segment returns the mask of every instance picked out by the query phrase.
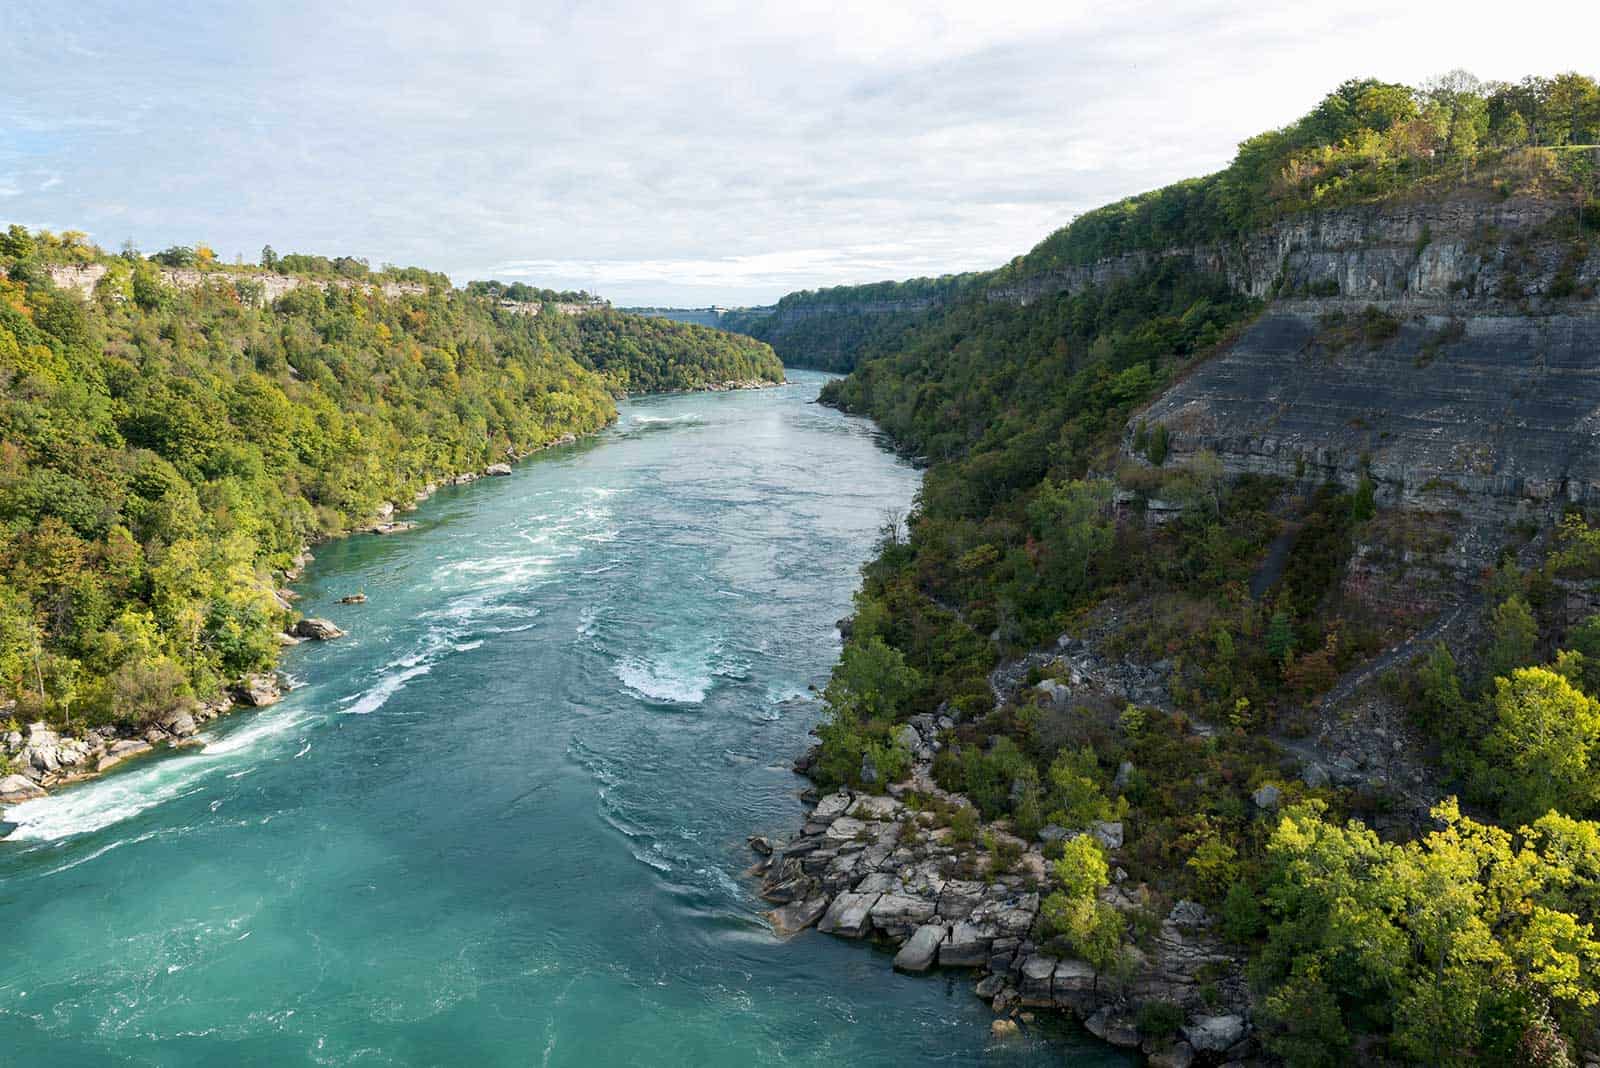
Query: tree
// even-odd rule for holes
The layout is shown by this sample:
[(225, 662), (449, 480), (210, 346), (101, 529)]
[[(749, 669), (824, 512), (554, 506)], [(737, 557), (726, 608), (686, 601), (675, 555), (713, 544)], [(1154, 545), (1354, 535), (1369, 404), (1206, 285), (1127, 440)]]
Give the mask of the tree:
[(1080, 592), (1088, 587), (1091, 563), (1110, 548), (1113, 540), (1113, 528), (1107, 512), (1112, 486), (1108, 481), (1059, 483), (1045, 480), (1028, 508), (1028, 516), (1033, 533), (1045, 546), (1044, 568), (1056, 583), (1074, 592)]
[(1538, 632), (1531, 608), (1521, 594), (1514, 594), (1501, 603), (1490, 616), (1491, 638), (1486, 655), (1486, 669), (1491, 676), (1500, 677), (1532, 661)]
[(1496, 678), (1492, 703), (1496, 720), (1486, 744), (1489, 752), (1501, 761), (1496, 772), (1509, 810), (1521, 818), (1535, 817), (1552, 808), (1580, 814), (1589, 811), (1600, 799), (1600, 767), (1596, 766), (1597, 748), (1600, 744), (1600, 704), (1577, 689), (1561, 674), (1544, 667), (1514, 669), (1508, 677)]

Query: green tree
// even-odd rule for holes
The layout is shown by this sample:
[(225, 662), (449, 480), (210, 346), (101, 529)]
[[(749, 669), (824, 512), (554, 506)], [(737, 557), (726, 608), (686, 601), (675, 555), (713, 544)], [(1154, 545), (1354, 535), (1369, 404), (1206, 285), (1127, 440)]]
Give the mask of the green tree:
[(1600, 745), (1600, 704), (1572, 686), (1568, 679), (1545, 667), (1513, 669), (1509, 678), (1497, 678), (1492, 699), (1495, 721), (1486, 747), (1499, 761), (1499, 777), (1508, 809), (1526, 819), (1555, 808), (1579, 814), (1590, 810), (1600, 798), (1600, 768), (1595, 767), (1596, 747)]
[(1512, 595), (1495, 608), (1490, 620), (1491, 638), (1486, 655), (1486, 669), (1492, 677), (1506, 676), (1514, 669), (1532, 663), (1538, 632), (1532, 611), (1526, 600), (1519, 595)]

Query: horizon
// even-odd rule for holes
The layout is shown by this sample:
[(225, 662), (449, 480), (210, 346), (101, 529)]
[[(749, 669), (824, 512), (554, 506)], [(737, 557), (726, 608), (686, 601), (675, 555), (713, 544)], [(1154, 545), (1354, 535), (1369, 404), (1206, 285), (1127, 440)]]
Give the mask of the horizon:
[(743, 16), (712, 2), (673, 16), (631, 2), (586, 8), (492, 4), (436, 16), (363, 3), (282, 6), (269, 15), (185, 4), (136, 15), (97, 1), (68, 12), (26, 1), (0, 17), (7, 74), (0, 74), (0, 218), (35, 228), (82, 230), (107, 250), (131, 241), (146, 252), (203, 241), (225, 262), (254, 262), (262, 246), (443, 271), (458, 285), (481, 278), (597, 293), (621, 308), (769, 305), (785, 292), (997, 268), (1090, 208), (1226, 166), (1239, 140), (1295, 120), (1344, 79), (1369, 76), (1412, 84), (1456, 68), (1503, 80), (1593, 66), (1583, 24), (1600, 18), (1576, 4), (1542, 3), (1488, 42), (1471, 28), (1488, 4), (1431, 4), (1393, 13), (1377, 2), (1292, 18), (1232, 3), (1141, 4), (1113, 13), (1022, 4), (972, 14), (956, 4), (883, 6), (868, 16), (823, 4)]

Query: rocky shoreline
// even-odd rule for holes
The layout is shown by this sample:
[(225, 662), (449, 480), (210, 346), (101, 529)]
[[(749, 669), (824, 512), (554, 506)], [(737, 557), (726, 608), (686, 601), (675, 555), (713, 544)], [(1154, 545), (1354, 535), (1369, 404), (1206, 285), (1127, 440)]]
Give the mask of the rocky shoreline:
[[(0, 778), (0, 825), (4, 825), (5, 808), (47, 796), (51, 791), (92, 779), (129, 760), (163, 748), (178, 749), (203, 745), (197, 734), (206, 724), (233, 710), (271, 706), (282, 698), (285, 684), (276, 670), (243, 676), (215, 698), (167, 711), (157, 722), (138, 729), (106, 724), (74, 736), (40, 721), (0, 734), (0, 752), (12, 770)], [(481, 478), (511, 475), (513, 464), (548, 449), (578, 442), (580, 435), (568, 433), (526, 452), (507, 451), (507, 461), (489, 464), (480, 472), (467, 472), (427, 484), (403, 507), (385, 501), (371, 520), (330, 536), (324, 540), (355, 534), (390, 535), (414, 529), (415, 523), (395, 518), (398, 511), (412, 511), (446, 485), (466, 485)], [(325, 618), (304, 617), (294, 620), (279, 637), (280, 645), (291, 646), (307, 640), (333, 640), (347, 633)], [(281, 610), (292, 615), (298, 595), (290, 587), (314, 558), (309, 545), (302, 547), (271, 591)], [(9, 717), (11, 709), (0, 705), (0, 723)], [(362, 596), (347, 598), (348, 603), (365, 602)]]
[[(1139, 1051), (1158, 1068), (1186, 1068), (1193, 1064), (1244, 1064), (1258, 1058), (1241, 958), (1216, 934), (1216, 919), (1200, 904), (1183, 899), (1166, 906), (1148, 886), (1134, 884), (1117, 862), (1125, 834), (1121, 822), (1099, 822), (1078, 830), (1047, 825), (1032, 843), (1020, 839), (1006, 821), (968, 823), (976, 829), (960, 833), (950, 815), (973, 805), (933, 782), (932, 762), (954, 720), (922, 713), (900, 729), (914, 759), (910, 775), (880, 795), (842, 790), (822, 796), (806, 791), (813, 806), (799, 833), (783, 844), (753, 837), (762, 896), (776, 906), (768, 915), (776, 932), (787, 937), (812, 926), (835, 937), (875, 940), (895, 949), (893, 969), (913, 974), (948, 967), (975, 973), (974, 994), (990, 1003), (996, 1015), (992, 1033), (1001, 1040), (1033, 1022), (1036, 1012), (1068, 1012), (1094, 1035), (1115, 1047)], [(1050, 845), (1084, 834), (1093, 836), (1105, 851), (1115, 874), (1098, 899), (1123, 913), (1143, 936), (1124, 944), (1121, 967), (1100, 972), (1042, 929), (1041, 902), (1051, 889)], [(797, 761), (795, 771), (806, 774), (815, 762), (815, 748)]]

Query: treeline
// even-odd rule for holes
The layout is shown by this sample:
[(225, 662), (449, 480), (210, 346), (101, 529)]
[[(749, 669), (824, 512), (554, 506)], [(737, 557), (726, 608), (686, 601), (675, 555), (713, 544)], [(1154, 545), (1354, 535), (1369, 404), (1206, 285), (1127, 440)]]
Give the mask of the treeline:
[(632, 315), (605, 309), (575, 317), (584, 363), (605, 375), (619, 393), (642, 393), (696, 389), (725, 382), (782, 382), (783, 364), (768, 344), (742, 335), (661, 318)]
[(1503, 195), (1515, 190), (1513, 182), (1577, 187), (1593, 197), (1597, 169), (1592, 152), (1572, 150), (1577, 146), (1600, 146), (1600, 89), (1592, 78), (1572, 72), (1552, 78), (1529, 77), (1517, 83), (1483, 82), (1459, 70), (1417, 88), (1370, 79), (1348, 80), (1299, 121), (1243, 141), (1231, 166), (1207, 177), (1188, 180), (1088, 212), (1006, 267), (1004, 274), (1020, 276), (1133, 251), (1187, 246), (1232, 239), (1288, 214), (1373, 199), (1427, 184), (1455, 185), (1475, 179)]
[[(1135, 429), (1136, 462), (1118, 461), (1132, 412), (1251, 319), (1258, 306), (1175, 257), (1122, 282), (1015, 306), (972, 292), (936, 308), (891, 341), (866, 346), (856, 371), (824, 389), (825, 401), (870, 416), (929, 465), (913, 515), (886, 521), (878, 557), (867, 566), (843, 652), (827, 689), (817, 775), (871, 791), (901, 776), (911, 760), (896, 732), (909, 715), (941, 712), (957, 719), (934, 763), (935, 779), (1032, 840), (1050, 824), (1078, 832), (1098, 820), (1122, 820), (1127, 839), (1115, 860), (1154, 895), (1128, 912), (1100, 902), (1109, 866), (1091, 837), (1045, 841), (1055, 878), (1041, 913), (1044, 951), (1092, 962), (1103, 985), (1123, 983), (1173, 900), (1201, 900), (1249, 961), (1259, 1036), (1271, 1054), (1297, 1066), (1376, 1062), (1567, 1065), (1600, 1048), (1595, 1012), (1600, 1003), (1600, 671), (1600, 617), (1565, 635), (1556, 623), (1564, 575), (1600, 572), (1600, 536), (1573, 524), (1548, 567), (1526, 576), (1507, 564), (1489, 578), (1489, 638), (1471, 675), (1437, 649), (1392, 684), (1440, 743), (1445, 771), (1470, 808), (1446, 801), (1421, 835), (1401, 835), (1385, 786), (1292, 776), (1274, 739), (1317, 729), (1307, 710), (1349, 670), (1415, 631), (1416, 611), (1358, 596), (1343, 582), (1359, 541), (1393, 562), (1438, 544), (1424, 521), (1376, 511), (1371, 483), (1295, 496), (1284, 479), (1228, 478), (1214, 455), (1174, 465), (1163, 432)], [(1380, 163), (1391, 132), (1451, 110), (1433, 157), (1460, 170), (1470, 129), (1484, 131), (1475, 152), (1495, 151), (1520, 128), (1500, 107), (1511, 87), (1478, 87), (1457, 78), (1425, 90), (1349, 82), (1300, 123), (1247, 143), (1231, 172), (1095, 212), (1039, 247), (1028, 268), (1225, 233), (1293, 207), (1398, 188), (1360, 175), (1418, 161)], [(1164, 663), (1173, 711), (1073, 693), (1065, 700), (1029, 686), (997, 706), (987, 675), (999, 660), (1051, 645), (1062, 634), (1088, 637), (1104, 659)], [(1542, 110), (1524, 135), (1545, 144), (1587, 135), (1585, 103), (1559, 132)], [(1184, 1016), (1177, 1005), (1137, 1005), (1146, 1037), (1163, 1040)], [(1592, 82), (1531, 82), (1533, 100), (1587, 99)], [(1297, 534), (1266, 590), (1254, 589), (1272, 543), (1292, 525)], [(1169, 520), (1156, 526), (1137, 521), (1144, 501), (1159, 498)]]
[(579, 317), (514, 315), (483, 298), (444, 287), (390, 299), (372, 287), (300, 287), (261, 307), (247, 278), (220, 272), (212, 285), (178, 288), (163, 284), (157, 265), (144, 257), (110, 257), (90, 247), (86, 259), (113, 263), (91, 299), (52, 287), (44, 266), (77, 242), (13, 227), (0, 239), (0, 706), (15, 703), (1, 718), (141, 725), (273, 663), (286, 615), (273, 595), (273, 578), (307, 542), (351, 529), (390, 502), (403, 505), (428, 483), (530, 451), (565, 434), (592, 432), (614, 420), (616, 388), (688, 388), (727, 378), (782, 375), (769, 350), (750, 339), (663, 331), (657, 321), (608, 313), (590, 330)]
[(722, 326), (768, 341), (786, 364), (842, 372), (852, 371), (864, 351), (891, 347), (915, 324), (922, 321), (930, 309), (981, 283), (985, 274), (965, 274), (799, 291), (784, 296), (774, 308), (752, 312), (737, 308), (721, 316)]
[(124, 270), (134, 263), (147, 262), (163, 267), (208, 270), (244, 275), (257, 272), (284, 274), (308, 278), (376, 283), (391, 281), (448, 288), (451, 284), (447, 275), (417, 267), (398, 267), (387, 263), (374, 272), (365, 258), (346, 256), (331, 257), (298, 253), (279, 256), (269, 244), (262, 249), (258, 264), (224, 263), (211, 246), (199, 241), (191, 246), (173, 246), (145, 255), (129, 241), (114, 255), (94, 245), (83, 231), (68, 230), (57, 233), (45, 230), (31, 232), (13, 225), (8, 234), (0, 235), (0, 252), (12, 258), (38, 264), (78, 266), (97, 263)]
[(561, 291), (531, 286), (521, 282), (505, 283), (495, 280), (470, 281), (465, 288), (467, 292), (473, 295), (522, 303), (547, 303), (608, 306), (609, 302), (584, 290), (574, 291)]

